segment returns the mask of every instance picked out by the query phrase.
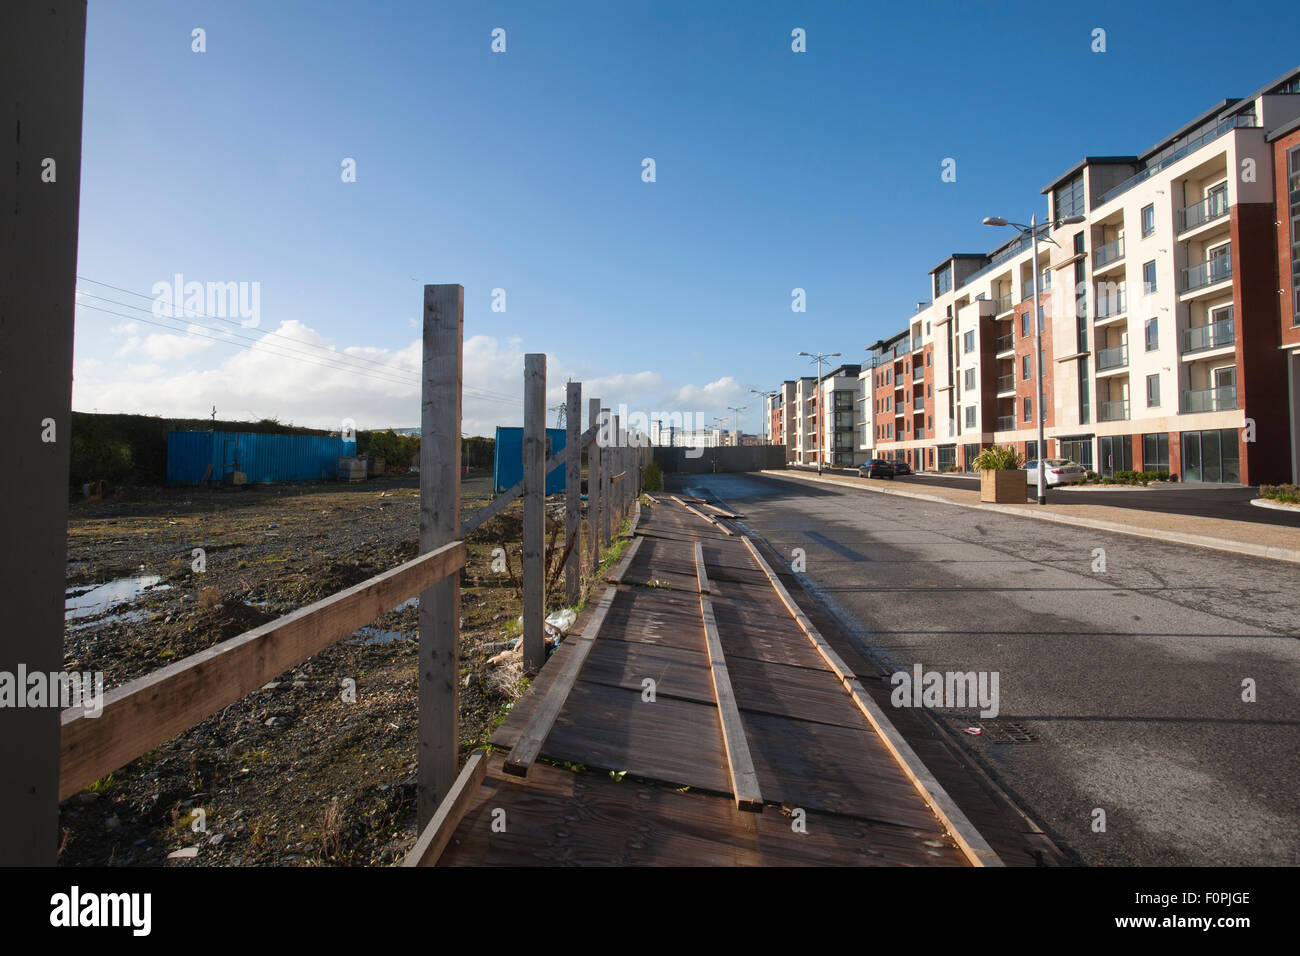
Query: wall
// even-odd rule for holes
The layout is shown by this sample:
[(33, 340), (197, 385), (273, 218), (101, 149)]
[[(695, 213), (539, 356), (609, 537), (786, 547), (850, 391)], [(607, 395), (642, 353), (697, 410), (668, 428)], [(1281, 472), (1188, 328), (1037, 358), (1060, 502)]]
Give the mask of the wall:
[[(718, 472), (748, 472), (769, 469), (784, 469), (786, 465), (786, 447), (779, 445), (758, 445), (752, 446), (701, 448), (684, 448), (658, 447), (654, 448), (654, 459), (664, 473), (696, 474)], [(698, 454), (700, 457), (688, 458), (688, 452)]]

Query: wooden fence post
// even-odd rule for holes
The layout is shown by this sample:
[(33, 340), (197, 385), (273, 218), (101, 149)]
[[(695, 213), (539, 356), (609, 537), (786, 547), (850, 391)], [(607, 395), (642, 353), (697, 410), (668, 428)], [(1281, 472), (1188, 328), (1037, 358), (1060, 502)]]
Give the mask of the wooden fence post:
[(600, 531), (602, 549), (608, 549), (610, 542), (610, 508), (612, 487), (610, 482), (611, 466), (610, 449), (605, 447), (609, 440), (610, 411), (606, 408), (601, 408), (601, 427), (605, 434), (605, 443), (601, 443), (598, 435), (598, 452), (601, 464), (600, 468), (601, 486)]
[[(611, 451), (611, 479), (622, 472), (621, 424), (619, 415), (615, 414), (612, 420), (611, 436), (613, 444)], [(623, 502), (624, 480), (617, 485), (613, 486), (612, 507), (612, 533), (616, 534), (622, 518)]]
[(566, 603), (571, 606), (576, 605), (579, 599), (580, 583), (580, 467), (582, 451), (579, 440), (581, 432), (581, 383), (569, 382), (567, 386), (566, 405), (566, 447), (568, 451), (565, 476), (566, 496), (565, 546), (568, 550), (565, 569)]
[[(600, 472), (600, 448), (598, 438), (588, 446), (587, 456), (588, 460), (588, 505), (587, 509), (589, 546), (592, 572), (598, 567), (601, 555), (600, 532), (601, 481)], [(598, 426), (600, 421), (600, 398), (593, 398), (589, 400), (588, 427)]]
[[(5, 611), (0, 633), (0, 669), (13, 683), (8, 705), (24, 700), (30, 688), (18, 674), (48, 674), (64, 669), (68, 494), (72, 424), (71, 409), (80, 185), (82, 181), (83, 88), (87, 13), (85, 0), (52, 0), (48, 3), (6, 4), (0, 16), (0, 126), (6, 139), (0, 177), (4, 225), (0, 230), (0, 403), (3, 412), (6, 460), (0, 479), (0, 522), (7, 542), (0, 551)], [(54, 867), (60, 842), (59, 802), (61, 721), (59, 706), (0, 707), (0, 867)], [(51, 687), (52, 703), (59, 704), (59, 687)], [(111, 662), (91, 659), (97, 668)]]
[[(420, 550), (424, 554), (459, 538), (460, 529), (461, 465), (462, 458), (461, 419), (464, 289), (458, 284), (424, 286), (423, 370), (420, 469)], [(456, 780), (459, 745), (458, 718), (460, 593), (458, 572), (431, 586), (420, 594), (418, 665), (418, 772), (417, 819), (421, 829), (427, 824)]]
[(545, 484), (546, 480), (545, 415), (546, 357), (544, 353), (530, 353), (525, 356), (524, 386), (525, 394), (523, 449), (524, 464), (522, 585), (523, 589), (523, 666), (526, 673), (535, 674), (545, 662), (544, 617)]

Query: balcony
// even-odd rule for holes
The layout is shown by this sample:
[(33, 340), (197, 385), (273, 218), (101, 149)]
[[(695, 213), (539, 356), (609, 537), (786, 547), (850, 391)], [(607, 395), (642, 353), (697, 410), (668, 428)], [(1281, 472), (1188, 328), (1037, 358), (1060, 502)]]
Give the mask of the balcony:
[(1127, 345), (1098, 350), (1096, 354), (1096, 367), (1098, 372), (1113, 369), (1127, 367), (1129, 359)]
[(1181, 234), (1227, 215), (1228, 211), (1226, 192), (1219, 191), (1212, 194), (1201, 201), (1178, 210), (1177, 217), (1178, 226), (1177, 233)]
[(1101, 206), (1202, 147), (1237, 128), (1253, 128), (1259, 126), (1254, 117), (1247, 115), (1236, 115), (1196, 136), (1136, 175), (1115, 186), (1097, 198), (1094, 208)]
[(1010, 351), (1014, 351), (1014, 344), (1015, 340), (1014, 333), (1008, 333), (997, 338), (995, 344), (995, 353), (999, 354)]
[(925, 399), (922, 397), (917, 397), (914, 402), (914, 412), (923, 412), (925, 408)]
[(1231, 252), (1187, 267), (1182, 270), (1183, 282), (1181, 291), (1185, 293), (1194, 291), (1232, 278)]
[(1001, 432), (1015, 430), (1016, 424), (1014, 415), (1009, 415), (1005, 416), (999, 416), (996, 420), (996, 431)]
[[(1040, 276), (1038, 292), (1041, 296), (1051, 291), (1050, 273), (1045, 273)], [(1022, 293), (1021, 300), (1025, 301), (1033, 298), (1034, 291), (1032, 280), (1022, 284)]]
[(999, 315), (1011, 311), (1015, 304), (1013, 295), (1009, 294), (993, 300), (994, 306), (994, 314)]
[(997, 393), (1014, 392), (1015, 388), (1015, 374), (1006, 374), (998, 377), (997, 382)]
[(1094, 269), (1101, 269), (1122, 259), (1125, 253), (1124, 239), (1122, 237), (1097, 248), (1094, 252)]
[(1099, 422), (1125, 421), (1129, 419), (1129, 402), (1125, 400), (1102, 402), (1100, 406)]
[(1231, 345), (1235, 343), (1235, 332), (1234, 323), (1230, 318), (1202, 326), (1193, 327), (1183, 331), (1183, 353), (1187, 354)]
[(918, 382), (924, 380), (924, 366), (918, 365), (914, 366), (912, 376), (913, 382)]
[(1182, 390), (1181, 412), (1186, 413), (1212, 412), (1236, 409), (1236, 386), (1232, 385), (1213, 388)]
[(1096, 321), (1103, 321), (1123, 315), (1127, 312), (1126, 293), (1122, 290), (1105, 295), (1098, 293), (1096, 303)]

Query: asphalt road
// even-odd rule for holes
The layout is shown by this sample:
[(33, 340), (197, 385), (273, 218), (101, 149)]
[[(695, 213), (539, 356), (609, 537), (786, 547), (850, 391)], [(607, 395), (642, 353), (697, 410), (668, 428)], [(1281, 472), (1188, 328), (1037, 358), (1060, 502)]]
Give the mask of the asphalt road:
[[(974, 707), (935, 710), (956, 740), (1062, 845), (1091, 865), (1300, 865), (1300, 569), (1293, 565), (900, 497), (752, 475), (681, 476), (680, 488), (727, 504), (745, 515), (744, 524), (789, 557), (797, 547), (806, 554), (805, 584), (825, 602), (883, 671), (997, 672), (999, 717), (982, 720)], [(994, 742), (1014, 722), (1038, 739), (1022, 743)], [(1245, 680), (1255, 683), (1257, 701), (1242, 701)], [(1095, 570), (1097, 549), (1104, 549), (1105, 571)], [(973, 725), (986, 730), (980, 737), (962, 732)], [(1094, 829), (1103, 810), (1105, 832)]]

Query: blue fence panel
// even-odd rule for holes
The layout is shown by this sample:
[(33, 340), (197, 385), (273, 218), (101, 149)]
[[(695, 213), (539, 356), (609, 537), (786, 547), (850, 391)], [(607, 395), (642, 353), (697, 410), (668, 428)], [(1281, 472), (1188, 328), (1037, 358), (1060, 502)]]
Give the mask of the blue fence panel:
[[(493, 481), (496, 494), (504, 492), (523, 479), (523, 429), (516, 427), (498, 427), (496, 431), (494, 457)], [(567, 429), (549, 428), (545, 430), (548, 445), (546, 454), (548, 458), (566, 447)], [(562, 464), (547, 476), (545, 494), (561, 494), (565, 489), (565, 468)]]

